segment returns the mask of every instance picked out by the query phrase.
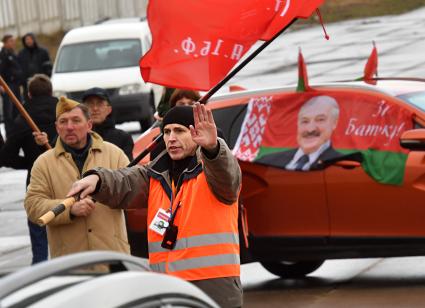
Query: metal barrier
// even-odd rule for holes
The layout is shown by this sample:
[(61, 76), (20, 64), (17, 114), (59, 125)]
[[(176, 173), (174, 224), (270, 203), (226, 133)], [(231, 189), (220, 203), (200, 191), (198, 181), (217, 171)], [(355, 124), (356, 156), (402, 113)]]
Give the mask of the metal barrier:
[(146, 15), (146, 10), (147, 0), (0, 0), (0, 37), (7, 33), (19, 36), (21, 36), (28, 32), (32, 32), (38, 34), (51, 34), (61, 30), (64, 31), (80, 26), (92, 24), (99, 20), (107, 18), (141, 17)]

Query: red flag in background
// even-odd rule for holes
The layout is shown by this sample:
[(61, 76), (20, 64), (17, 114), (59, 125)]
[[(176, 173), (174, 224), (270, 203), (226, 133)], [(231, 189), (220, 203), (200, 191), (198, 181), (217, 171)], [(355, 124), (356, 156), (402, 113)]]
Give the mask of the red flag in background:
[(175, 88), (187, 88), (201, 90), (208, 90), (224, 78), (227, 74), (257, 40), (264, 39), (266, 33), (272, 34), (274, 30), (279, 31), (292, 21), (292, 19), (285, 23), (281, 18), (287, 18), (280, 6), (284, 2), (290, 12), (295, 11), (294, 16), (304, 16), (313, 11), (317, 3), (321, 3), (325, 0), (289, 0), (285, 1), (271, 0), (150, 0), (148, 8), (148, 19), (153, 38), (152, 47), (148, 53), (141, 59), (140, 64), (142, 76), (145, 82), (151, 82)]
[(377, 72), (378, 66), (378, 56), (377, 49), (374, 41), (373, 43), (373, 48), (368, 60), (365, 66), (364, 71), (364, 75), (363, 79), (366, 83), (376, 85), (377, 81), (372, 79), (378, 75), (378, 70)]
[(296, 18), (306, 18), (310, 17), (315, 10), (325, 1), (323, 0), (276, 0), (274, 9), (275, 15), (273, 19), (260, 39), (265, 40), (269, 40), (282, 29), (289, 24)]
[(309, 85), (307, 70), (305, 62), (302, 53), (301, 48), (299, 49), (298, 64), (298, 83), (296, 91), (299, 92), (304, 92), (312, 90), (312, 89)]

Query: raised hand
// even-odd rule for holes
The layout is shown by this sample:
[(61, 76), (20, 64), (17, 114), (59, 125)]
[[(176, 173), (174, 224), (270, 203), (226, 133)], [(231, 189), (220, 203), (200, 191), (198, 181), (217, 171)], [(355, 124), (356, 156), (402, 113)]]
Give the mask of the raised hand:
[(199, 102), (194, 105), (193, 109), (194, 117), (194, 128), (191, 124), (190, 128), (191, 136), (194, 142), (203, 148), (207, 150), (214, 150), (217, 145), (217, 129), (213, 117), (211, 110), (207, 109), (205, 105), (201, 105)]

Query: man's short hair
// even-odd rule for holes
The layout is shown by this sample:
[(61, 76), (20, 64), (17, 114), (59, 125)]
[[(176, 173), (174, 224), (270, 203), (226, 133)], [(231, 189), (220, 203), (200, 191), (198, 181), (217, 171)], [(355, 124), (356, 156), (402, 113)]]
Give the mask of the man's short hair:
[(13, 38), (13, 35), (9, 34), (5, 34), (2, 39), (3, 44), (4, 44), (11, 38)]
[(28, 80), (28, 92), (30, 93), (31, 97), (50, 96), (52, 95), (52, 84), (48, 76), (43, 74), (36, 74)]
[(176, 106), (177, 101), (183, 98), (188, 98), (196, 102), (197, 101), (199, 100), (201, 96), (200, 95), (198, 91), (191, 90), (177, 89), (176, 88), (170, 98), (169, 104), (171, 109), (172, 108)]
[(306, 102), (303, 104), (299, 111), (298, 115), (300, 115), (302, 110), (308, 107), (318, 104), (323, 104), (323, 103), (331, 106), (332, 110), (331, 109), (331, 113), (336, 121), (339, 117), (340, 110), (337, 101), (333, 98), (329, 96), (322, 95), (320, 96), (316, 96), (311, 98)]
[(78, 108), (81, 109), (82, 112), (85, 118), (88, 120), (91, 118), (90, 112), (88, 106), (84, 104), (80, 104), (74, 108)]

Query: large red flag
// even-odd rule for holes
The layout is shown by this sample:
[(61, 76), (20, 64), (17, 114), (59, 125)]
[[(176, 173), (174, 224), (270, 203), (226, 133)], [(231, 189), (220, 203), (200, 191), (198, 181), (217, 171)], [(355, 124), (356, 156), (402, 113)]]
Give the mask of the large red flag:
[[(148, 19), (153, 38), (151, 50), (140, 60), (140, 66), (143, 79), (147, 82), (151, 82), (177, 88), (186, 88), (202, 90), (208, 90), (222, 80), (232, 68), (243, 56), (256, 41), (264, 38), (265, 33), (272, 33), (273, 29), (284, 28), (285, 24), (280, 16), (282, 15), (279, 5), (282, 1), (274, 0), (158, 0), (150, 0), (148, 8)], [(307, 15), (315, 4), (325, 0), (288, 0), (288, 5), (291, 13), (293, 5), (297, 13), (293, 16)], [(305, 13), (301, 6), (306, 5)]]

